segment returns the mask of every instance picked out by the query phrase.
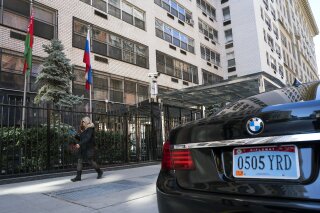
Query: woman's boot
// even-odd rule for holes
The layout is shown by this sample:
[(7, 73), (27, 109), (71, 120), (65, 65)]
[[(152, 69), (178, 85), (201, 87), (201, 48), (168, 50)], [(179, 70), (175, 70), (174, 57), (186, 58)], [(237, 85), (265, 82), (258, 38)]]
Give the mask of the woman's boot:
[(75, 178), (71, 179), (72, 183), (73, 182), (81, 181), (81, 177), (82, 171), (77, 171), (77, 174)]
[(99, 168), (100, 169), (96, 169), (96, 171), (98, 174), (97, 179), (101, 179), (103, 174), (103, 171)]

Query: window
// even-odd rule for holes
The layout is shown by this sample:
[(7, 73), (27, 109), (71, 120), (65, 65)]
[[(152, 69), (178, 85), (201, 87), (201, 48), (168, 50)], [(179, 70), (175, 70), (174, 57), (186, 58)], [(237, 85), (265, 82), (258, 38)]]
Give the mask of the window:
[(228, 67), (234, 67), (235, 65), (235, 59), (234, 52), (229, 52), (231, 53), (227, 53), (227, 57)]
[[(30, 14), (30, 5), (29, 1), (21, 0), (3, 0), (3, 5), (0, 6), (0, 11), (2, 11), (3, 9), (2, 18), (0, 23), (6, 26), (20, 30), (26, 32), (28, 26)], [(35, 3), (33, 7), (35, 16), (34, 21), (34, 35), (50, 40), (56, 37), (57, 32), (56, 15), (56, 11), (45, 7), (45, 8)]]
[(270, 65), (272, 69), (276, 72), (277, 70), (276, 61), (271, 55), (270, 58)]
[[(0, 88), (12, 89), (17, 90), (23, 91), (24, 89), (24, 76), (22, 72), (24, 65), (24, 59), (22, 55), (14, 55), (10, 53), (1, 52), (1, 49), (0, 51), (0, 66), (1, 64), (0, 71)], [(32, 91), (33, 93), (36, 89), (36, 85), (31, 83), (35, 81), (35, 78), (41, 69), (42, 67), (38, 61), (33, 60), (33, 64), (32, 69), (30, 75), (27, 79), (28, 84), (27, 89), (27, 91)]]
[(180, 20), (189, 24), (193, 26), (192, 17), (192, 13), (182, 6), (175, 1), (173, 0), (154, 0), (155, 3), (160, 6), (164, 9), (166, 10), (174, 16), (175, 16)]
[(197, 6), (207, 15), (213, 19), (216, 20), (216, 12), (215, 8), (205, 1), (203, 0), (197, 0)]
[(274, 42), (272, 38), (269, 34), (267, 34), (268, 44), (271, 48), (273, 51), (274, 47)]
[[(125, 1), (115, 0), (109, 0), (108, 3), (108, 11), (107, 8), (107, 4), (105, 0), (92, 0), (92, 6), (96, 8), (104, 11), (113, 16), (123, 20), (124, 21), (141, 29), (145, 30), (145, 12), (138, 8), (130, 4)], [(90, 1), (84, 0), (80, 0), (89, 4), (90, 4)]]
[(281, 51), (280, 47), (276, 42), (275, 45), (276, 53), (277, 53), (279, 58), (281, 58)]
[(218, 42), (218, 33), (215, 29), (211, 27), (206, 23), (200, 19), (199, 20), (199, 31), (203, 34), (211, 39), (216, 42)]
[[(101, 55), (110, 57), (115, 59), (124, 61), (133, 64), (137, 65), (144, 68), (148, 68), (148, 47), (115, 34), (107, 31), (101, 28), (92, 25), (92, 52)], [(77, 19), (74, 19), (73, 41), (73, 46), (84, 50), (85, 44), (88, 24), (81, 21)]]
[(104, 12), (107, 12), (107, 5), (106, 1), (102, 0), (92, 0), (92, 6)]
[(148, 94), (149, 94), (148, 90), (148, 86), (139, 84), (137, 86), (137, 90), (138, 102), (141, 102), (148, 99)]
[(161, 21), (157, 19), (155, 20), (156, 32), (156, 36), (173, 44), (174, 45), (192, 53), (194, 53), (194, 39), (191, 38)]
[(137, 104), (136, 103), (136, 83), (131, 81), (125, 81), (125, 89), (124, 87), (125, 95), (125, 103), (131, 105)]
[(108, 14), (109, 14), (120, 19), (121, 19), (120, 1), (121, 0), (109, 0), (108, 7)]
[(157, 50), (156, 55), (157, 67), (157, 71), (160, 73), (166, 74), (180, 79), (197, 84), (198, 84), (198, 71), (197, 67), (177, 59), (163, 53)]
[(210, 72), (206, 70), (202, 69), (203, 80), (203, 84), (205, 85), (212, 84), (223, 81), (223, 77), (220, 76)]
[(227, 21), (231, 19), (230, 14), (230, 8), (228, 7), (224, 8), (223, 9), (223, 13), (224, 21)]
[(201, 52), (201, 55), (202, 59), (206, 60), (207, 61), (211, 62), (218, 66), (220, 66), (220, 54), (203, 45), (202, 44), (200, 48)]
[(276, 36), (277, 40), (279, 36), (278, 29), (275, 25), (274, 23), (273, 26), (273, 31)]
[(271, 31), (271, 22), (270, 18), (266, 15), (265, 16), (265, 22), (267, 25), (269, 30)]
[(286, 48), (287, 46), (287, 40), (285, 36), (280, 32), (281, 39), (282, 43)]
[(102, 75), (96, 72), (94, 72), (93, 75), (93, 98), (96, 100), (104, 100), (108, 99), (108, 81), (107, 76)]
[(232, 29), (227, 30), (225, 31), (225, 35), (226, 43), (232, 42), (233, 40)]
[(122, 20), (132, 25), (133, 25), (133, 8), (125, 2), (123, 2), (122, 5)]
[(271, 6), (270, 5), (270, 9), (273, 19), (276, 20), (276, 14), (274, 8)]
[(116, 102), (123, 103), (123, 82), (121, 80), (111, 79), (110, 82), (110, 101)]
[(262, 20), (264, 20), (264, 12), (262, 6), (260, 9), (260, 12)]

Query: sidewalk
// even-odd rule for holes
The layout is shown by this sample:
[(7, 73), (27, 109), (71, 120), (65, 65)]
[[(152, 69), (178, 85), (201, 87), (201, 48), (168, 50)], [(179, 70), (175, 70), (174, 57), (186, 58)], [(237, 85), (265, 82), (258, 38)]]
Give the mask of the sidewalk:
[(113, 171), (105, 171), (103, 179), (97, 180), (95, 173), (82, 175), (82, 181), (73, 183), (69, 180), (74, 176), (56, 178), (5, 185), (0, 185), (0, 213), (36, 213), (41, 212), (86, 213), (120, 213), (124, 212), (137, 213), (158, 213), (156, 198), (156, 187), (155, 185), (158, 173), (160, 169), (160, 165), (149, 166)]

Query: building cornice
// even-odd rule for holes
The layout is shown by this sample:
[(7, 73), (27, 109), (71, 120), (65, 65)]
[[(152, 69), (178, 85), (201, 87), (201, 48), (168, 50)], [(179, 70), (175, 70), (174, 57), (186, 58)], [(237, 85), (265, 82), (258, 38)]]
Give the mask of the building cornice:
[(311, 27), (312, 31), (312, 36), (315, 36), (319, 34), (319, 30), (316, 22), (314, 17), (309, 3), (308, 0), (300, 0), (297, 2), (299, 2), (301, 7), (305, 12), (307, 16), (306, 16), (309, 23)]

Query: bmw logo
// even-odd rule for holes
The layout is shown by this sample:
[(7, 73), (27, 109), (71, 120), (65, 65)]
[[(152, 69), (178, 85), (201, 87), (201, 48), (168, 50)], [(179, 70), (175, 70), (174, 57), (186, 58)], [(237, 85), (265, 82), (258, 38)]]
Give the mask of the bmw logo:
[(253, 135), (257, 135), (261, 133), (262, 133), (262, 132), (264, 128), (264, 123), (262, 119), (256, 117), (249, 119), (247, 122), (246, 127), (249, 134)]

